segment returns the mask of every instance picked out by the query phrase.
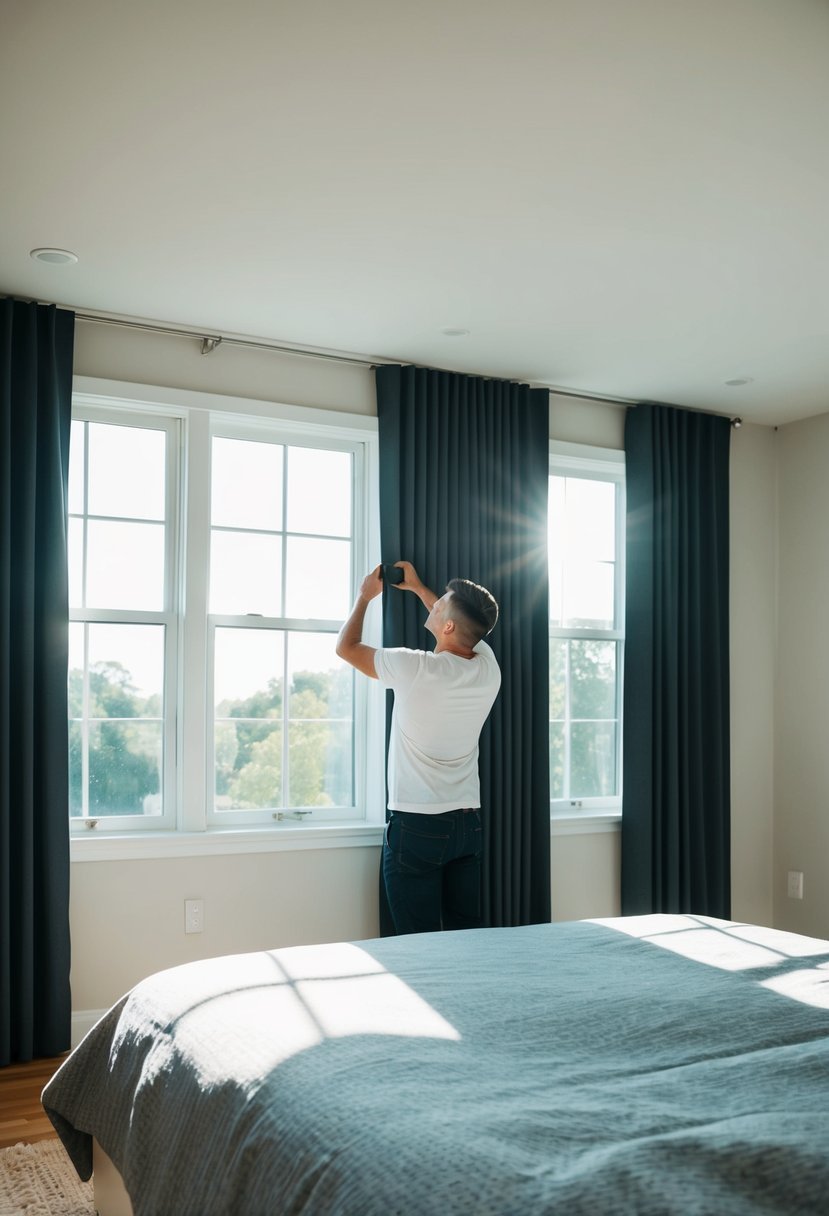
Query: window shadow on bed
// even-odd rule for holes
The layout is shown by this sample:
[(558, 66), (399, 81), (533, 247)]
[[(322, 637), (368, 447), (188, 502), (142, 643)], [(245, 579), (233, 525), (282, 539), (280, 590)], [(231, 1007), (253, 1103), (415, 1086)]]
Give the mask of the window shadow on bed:
[(659, 915), (594, 920), (590, 922), (608, 927), (696, 962), (731, 972), (743, 972), (743, 977), (783, 996), (820, 1008), (829, 1008), (829, 954), (826, 941), (770, 928), (741, 922), (730, 922), (700, 915), (683, 914), (671, 916)]
[[(166, 1004), (171, 1015), (161, 1030), (168, 1049), (197, 1067), (203, 1085), (221, 1085), (228, 1079), (255, 1086), (265, 1074), (293, 1056), (331, 1040), (360, 1036), (389, 1036), (458, 1041), (461, 1033), (409, 984), (358, 944), (334, 943), (326, 946), (296, 947), (250, 955), (222, 957), (180, 967), (151, 977), (154, 1003)], [(113, 1044), (113, 1059), (125, 1043), (117, 1038)], [(158, 1065), (165, 1068), (164, 1051), (158, 1054)]]

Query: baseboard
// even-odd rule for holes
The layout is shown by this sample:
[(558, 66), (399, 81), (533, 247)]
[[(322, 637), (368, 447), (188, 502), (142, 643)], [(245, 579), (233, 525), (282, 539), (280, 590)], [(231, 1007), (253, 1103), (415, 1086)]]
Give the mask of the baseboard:
[(89, 1010), (73, 1011), (71, 1017), (71, 1046), (73, 1050), (107, 1011), (104, 1009), (99, 1010)]

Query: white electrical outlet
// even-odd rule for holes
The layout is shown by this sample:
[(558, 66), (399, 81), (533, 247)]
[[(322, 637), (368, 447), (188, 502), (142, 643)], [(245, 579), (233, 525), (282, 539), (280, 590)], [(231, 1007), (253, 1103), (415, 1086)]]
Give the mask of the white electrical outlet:
[(787, 893), (788, 897), (794, 899), (803, 900), (803, 872), (795, 871), (788, 871)]
[(200, 899), (190, 899), (185, 901), (185, 934), (200, 933), (204, 930), (204, 901)]

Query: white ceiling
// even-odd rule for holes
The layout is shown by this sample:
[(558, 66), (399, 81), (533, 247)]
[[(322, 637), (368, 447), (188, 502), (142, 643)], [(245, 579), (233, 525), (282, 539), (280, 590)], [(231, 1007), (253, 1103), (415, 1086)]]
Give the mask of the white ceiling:
[[(517, 379), (603, 396), (664, 401), (777, 424), (829, 410), (829, 1), (821, 0), (188, 0), (0, 0), (0, 292), (51, 301), (88, 311)], [(79, 255), (77, 266), (44, 266), (28, 256), (36, 246), (59, 246)], [(446, 326), (470, 331), (447, 338)]]

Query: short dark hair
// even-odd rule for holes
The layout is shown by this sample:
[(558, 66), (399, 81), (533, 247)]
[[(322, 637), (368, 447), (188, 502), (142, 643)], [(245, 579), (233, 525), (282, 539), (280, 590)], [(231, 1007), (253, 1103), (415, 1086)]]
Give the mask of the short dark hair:
[(448, 582), (446, 590), (452, 593), (452, 609), (460, 615), (469, 634), (473, 636), (476, 643), (491, 632), (497, 621), (499, 613), (499, 607), (494, 597), (486, 588), (467, 579), (455, 578)]

